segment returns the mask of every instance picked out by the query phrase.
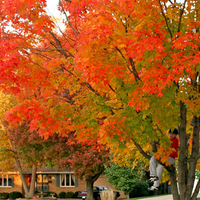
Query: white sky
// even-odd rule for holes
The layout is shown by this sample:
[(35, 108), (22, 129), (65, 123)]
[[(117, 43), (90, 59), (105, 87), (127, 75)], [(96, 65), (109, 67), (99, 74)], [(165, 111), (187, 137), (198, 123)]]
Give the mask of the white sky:
[(59, 12), (57, 7), (58, 5), (59, 0), (47, 0), (47, 10), (50, 15), (54, 15), (59, 16)]
[(62, 23), (62, 19), (66, 18), (64, 16), (63, 14), (62, 16), (58, 9), (58, 4), (59, 0), (47, 0), (47, 6), (46, 10), (48, 14), (56, 19), (56, 21), (61, 29), (62, 30), (64, 29), (64, 25)]

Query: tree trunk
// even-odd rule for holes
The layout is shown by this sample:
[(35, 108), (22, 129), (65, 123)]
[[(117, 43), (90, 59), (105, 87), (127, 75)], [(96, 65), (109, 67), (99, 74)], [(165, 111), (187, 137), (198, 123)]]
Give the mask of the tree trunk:
[(35, 165), (32, 166), (32, 170), (31, 181), (30, 188), (27, 194), (25, 194), (25, 197), (28, 198), (33, 198), (35, 189), (35, 187), (36, 173), (37, 169)]
[(187, 144), (186, 127), (186, 113), (187, 109), (184, 103), (182, 102), (180, 102), (180, 114), (181, 118), (180, 125), (179, 134), (180, 146), (180, 150), (178, 162), (178, 179), (180, 195), (180, 199), (183, 200), (185, 199), (186, 195), (187, 174), (187, 153), (188, 155), (187, 149), (188, 151)]
[(197, 196), (200, 185), (200, 183), (197, 184), (195, 192), (192, 194), (195, 178), (195, 173), (198, 155), (199, 153), (199, 122), (199, 118), (195, 116), (193, 118), (194, 122), (193, 124), (192, 151), (190, 156), (188, 159), (188, 147), (187, 143), (186, 124), (186, 120), (187, 122), (186, 115), (187, 109), (184, 103), (180, 101), (180, 112), (181, 118), (179, 140), (180, 138), (180, 150), (178, 162), (178, 181), (179, 185), (180, 199), (183, 200), (195, 200)]
[(130, 197), (129, 193), (127, 196), (127, 200), (129, 200), (129, 195)]
[(19, 172), (20, 178), (22, 182), (22, 184), (26, 195), (29, 191), (28, 186), (25, 179), (22, 169), (19, 159), (16, 157), (15, 156), (15, 161)]
[(99, 177), (102, 173), (103, 171), (103, 167), (99, 172), (99, 173), (93, 176), (87, 176), (85, 180), (86, 181), (87, 189), (87, 196), (86, 200), (94, 200), (93, 191), (93, 185), (94, 183)]
[(171, 182), (171, 186), (173, 198), (173, 200), (180, 200), (180, 197), (178, 191), (176, 176), (176, 170), (174, 166), (170, 166), (166, 167), (166, 168), (169, 173)]
[(26, 182), (23, 172), (19, 159), (16, 157), (15, 156), (15, 161), (19, 172), (20, 178), (22, 182), (23, 187), (25, 192), (25, 198), (33, 198), (34, 194), (35, 187), (36, 171), (36, 167), (34, 164), (32, 168), (32, 174), (31, 181), (30, 190)]
[(196, 168), (197, 160), (196, 158), (199, 152), (199, 117), (198, 119), (195, 115), (194, 118), (194, 123), (193, 130), (192, 147), (192, 152), (189, 160), (190, 160), (189, 164), (188, 175), (187, 186), (186, 197), (188, 200), (190, 196), (191, 198), (192, 190), (194, 185), (195, 177), (195, 172)]
[(92, 182), (90, 178), (86, 178), (87, 192), (87, 196), (86, 200), (94, 200), (93, 193), (93, 186), (94, 182), (93, 181)]

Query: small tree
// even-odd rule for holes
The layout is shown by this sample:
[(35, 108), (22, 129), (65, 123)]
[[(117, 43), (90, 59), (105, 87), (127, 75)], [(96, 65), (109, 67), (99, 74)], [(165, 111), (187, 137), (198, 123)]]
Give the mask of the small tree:
[(106, 165), (105, 166), (105, 174), (108, 179), (109, 183), (110, 183), (115, 186), (115, 187), (117, 190), (121, 190), (126, 194), (124, 195), (128, 195), (128, 200), (129, 198), (129, 194), (132, 190), (133, 186), (139, 181), (141, 180), (143, 173), (143, 172), (142, 168), (138, 167), (138, 166), (133, 169), (133, 166), (120, 166), (112, 162), (110, 166)]
[[(104, 171), (104, 164), (109, 164), (109, 152), (104, 145), (100, 145), (96, 140), (94, 141), (88, 139), (86, 142), (79, 143), (76, 138), (75, 133), (71, 133), (71, 137), (58, 136), (60, 135), (55, 134), (50, 138), (49, 136), (48, 140), (52, 140), (54, 145), (52, 145), (50, 151), (48, 151), (46, 155), (51, 161), (51, 165), (56, 165), (61, 168), (68, 168), (74, 171), (76, 176), (77, 177), (83, 180), (85, 180), (86, 184), (87, 192), (87, 200), (94, 200), (93, 193), (93, 187), (94, 183)], [(52, 155), (55, 157), (52, 159)]]

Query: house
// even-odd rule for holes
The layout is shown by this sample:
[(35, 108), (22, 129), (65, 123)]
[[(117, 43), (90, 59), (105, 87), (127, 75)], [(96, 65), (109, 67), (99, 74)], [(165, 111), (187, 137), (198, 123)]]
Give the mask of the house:
[[(39, 193), (43, 192), (44, 193), (50, 192), (54, 192), (58, 194), (63, 191), (65, 192), (69, 192), (69, 191), (73, 192), (82, 191), (86, 189), (86, 182), (83, 180), (78, 179), (75, 175), (73, 171), (65, 170), (58, 170), (55, 168), (47, 169), (49, 168), (43, 168), (38, 170), (36, 174), (35, 189), (36, 192)], [(9, 172), (7, 173), (1, 173), (0, 176), (0, 193), (5, 192), (9, 193), (14, 191), (18, 191), (19, 192), (24, 193), (21, 180), (18, 172)], [(103, 175), (99, 177), (99, 178), (94, 184), (94, 186), (99, 186), (101, 185), (106, 186), (111, 189), (115, 189), (112, 185), (107, 182), (106, 178)], [(30, 185), (31, 179), (31, 175), (29, 172), (25, 172), (25, 178), (28, 185), (29, 187)], [(121, 191), (119, 191), (121, 196), (119, 197), (125, 197), (124, 193)]]

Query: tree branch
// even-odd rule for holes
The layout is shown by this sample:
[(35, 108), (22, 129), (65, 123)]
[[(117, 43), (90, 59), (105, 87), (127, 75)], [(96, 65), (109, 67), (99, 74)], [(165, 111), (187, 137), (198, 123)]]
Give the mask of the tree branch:
[[(72, 25), (66, 13), (62, 3), (61, 0), (59, 0), (59, 2), (63, 11), (68, 22), (70, 26), (74, 32), (77, 37), (78, 35), (78, 34), (74, 27)], [(68, 2), (70, 2), (69, 0)]]
[(2, 151), (9, 151), (15, 154), (16, 156), (17, 154), (17, 152), (11, 149), (5, 149)]
[(182, 18), (186, 4), (186, 1), (188, 0), (185, 0), (183, 5), (183, 9), (181, 9), (179, 21), (178, 28), (178, 32), (180, 32), (180, 29)]
[(173, 36), (172, 33), (169, 27), (169, 26), (166, 15), (165, 14), (162, 7), (161, 2), (160, 0), (159, 0), (159, 4), (160, 6), (161, 12), (165, 20), (167, 27), (169, 33), (172, 40)]
[(163, 136), (163, 133), (159, 127), (158, 128), (158, 124), (156, 124), (158, 130)]
[(199, 179), (196, 186), (192, 196), (191, 200), (196, 200), (197, 198), (198, 192), (199, 194), (200, 184), (200, 179)]
[(129, 66), (129, 65), (126, 59), (121, 51), (117, 46), (116, 49), (120, 54), (125, 61), (126, 61), (128, 70), (132, 73), (133, 73)]
[(132, 58), (129, 58), (130, 63), (132, 68), (132, 72), (134, 75), (136, 82), (139, 80), (140, 80), (140, 79), (135, 67), (135, 64)]
[(85, 82), (80, 85), (84, 85), (85, 86), (98, 96), (102, 97), (89, 83), (88, 83)]
[(56, 99), (59, 99), (68, 103), (72, 105), (75, 101), (73, 100), (69, 100), (68, 100), (60, 97)]
[(109, 83), (109, 87), (114, 93), (115, 91)]
[[(54, 39), (58, 44), (60, 48), (56, 47), (58, 46), (52, 42), (50, 42), (56, 49), (58, 51), (62, 54), (63, 54), (65, 58), (67, 58), (71, 56), (72, 57), (74, 57), (71, 53), (63, 48), (61, 43), (60, 40), (59, 41), (51, 30), (50, 33), (53, 37)], [(66, 51), (70, 54), (68, 56), (65, 51)]]
[[(196, 162), (200, 157), (200, 154), (199, 152), (195, 158)], [(190, 159), (189, 160), (190, 162)]]
[(144, 151), (141, 146), (132, 139), (132, 140), (134, 144), (142, 155), (148, 159), (150, 160), (151, 156), (145, 152)]

